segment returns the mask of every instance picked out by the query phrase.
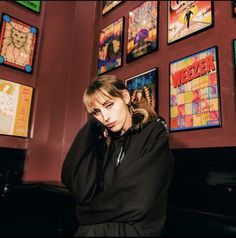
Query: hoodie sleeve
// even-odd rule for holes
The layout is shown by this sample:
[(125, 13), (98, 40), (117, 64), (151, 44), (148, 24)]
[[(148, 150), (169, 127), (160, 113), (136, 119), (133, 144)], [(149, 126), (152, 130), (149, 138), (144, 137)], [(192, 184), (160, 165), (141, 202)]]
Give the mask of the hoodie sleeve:
[(96, 160), (97, 154), (96, 147), (101, 139), (102, 132), (102, 128), (100, 123), (92, 116), (87, 122), (80, 130), (77, 134), (67, 154), (62, 166), (61, 179), (62, 183), (67, 187), (69, 191), (76, 195), (75, 199), (76, 199), (78, 203), (84, 203), (91, 197), (94, 192), (95, 186), (96, 174), (97, 158)]
[[(109, 221), (118, 222), (137, 221), (143, 217), (155, 207), (160, 205), (159, 203), (164, 198), (166, 198), (167, 190), (169, 186), (172, 175), (172, 170), (173, 162), (171, 153), (169, 148), (167, 132), (165, 126), (159, 122), (154, 122), (142, 131), (143, 132), (137, 137), (138, 143), (133, 145), (133, 148), (121, 164), (116, 173), (113, 181), (111, 187), (94, 198), (89, 204), (79, 207), (78, 206), (77, 214), (80, 220), (84, 221), (87, 224), (99, 223)], [(140, 150), (140, 152), (136, 158), (135, 152)], [(132, 159), (132, 163), (128, 162)]]

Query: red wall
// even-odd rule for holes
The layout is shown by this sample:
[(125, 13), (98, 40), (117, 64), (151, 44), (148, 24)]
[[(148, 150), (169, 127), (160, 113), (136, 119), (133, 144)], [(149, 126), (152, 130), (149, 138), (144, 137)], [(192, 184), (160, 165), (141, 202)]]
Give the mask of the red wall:
[(214, 27), (171, 45), (167, 45), (167, 1), (160, 1), (159, 28), (159, 50), (127, 64), (125, 60), (127, 36), (127, 28), (128, 12), (143, 1), (125, 1), (103, 17), (101, 13), (101, 2), (89, 1), (46, 1), (42, 2), (41, 14), (34, 13), (11, 1), (0, 1), (0, 13), (4, 12), (39, 28), (39, 37), (36, 50), (34, 71), (32, 76), (11, 68), (0, 66), (0, 78), (6, 79), (32, 86), (34, 87), (34, 97), (31, 116), (31, 137), (27, 139), (14, 137), (0, 136), (0, 147), (20, 148), (27, 149), (24, 177), (24, 181), (60, 181), (61, 165), (76, 133), (86, 121), (86, 115), (82, 103), (82, 95), (88, 84), (96, 74), (99, 30), (124, 15), (125, 20), (123, 66), (110, 72), (111, 74), (115, 74), (124, 80), (127, 78), (155, 67), (159, 68), (159, 106), (160, 114), (168, 120), (169, 100), (169, 62), (173, 61), (191, 54), (213, 46), (218, 46), (219, 56), (220, 88), (222, 112), (222, 127), (216, 128), (170, 133), (171, 148), (191, 148), (236, 146), (236, 135), (235, 84), (235, 77), (233, 65), (232, 41), (236, 36), (235, 28), (236, 18), (232, 17), (231, 1), (214, 1)]

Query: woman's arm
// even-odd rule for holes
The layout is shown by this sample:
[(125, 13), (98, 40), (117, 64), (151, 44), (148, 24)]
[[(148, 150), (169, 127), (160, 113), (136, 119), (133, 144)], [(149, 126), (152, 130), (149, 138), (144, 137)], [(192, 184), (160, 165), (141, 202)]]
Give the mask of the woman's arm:
[(95, 186), (97, 162), (97, 147), (101, 142), (103, 130), (102, 125), (92, 116), (87, 122), (80, 130), (77, 134), (67, 154), (62, 167), (61, 180), (64, 185), (75, 195), (77, 202), (81, 203), (85, 203), (86, 199), (87, 201), (94, 191)]

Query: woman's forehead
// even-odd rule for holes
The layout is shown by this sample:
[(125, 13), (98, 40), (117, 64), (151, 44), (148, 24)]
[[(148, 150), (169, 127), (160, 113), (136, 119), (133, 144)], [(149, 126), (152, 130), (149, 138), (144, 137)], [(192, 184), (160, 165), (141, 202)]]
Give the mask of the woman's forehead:
[(106, 102), (111, 100), (115, 98), (111, 96), (109, 97), (105, 95), (98, 94), (93, 98), (92, 102), (92, 106), (95, 108), (97, 108), (104, 105)]

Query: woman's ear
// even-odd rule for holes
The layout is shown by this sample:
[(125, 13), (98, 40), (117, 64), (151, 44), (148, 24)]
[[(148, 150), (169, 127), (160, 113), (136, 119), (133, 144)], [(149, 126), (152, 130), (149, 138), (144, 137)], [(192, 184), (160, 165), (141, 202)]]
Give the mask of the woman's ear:
[(130, 94), (128, 90), (126, 89), (125, 88), (122, 92), (123, 97), (126, 104), (128, 105), (130, 102)]

